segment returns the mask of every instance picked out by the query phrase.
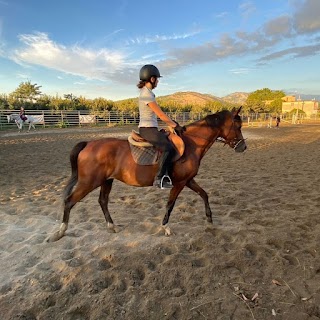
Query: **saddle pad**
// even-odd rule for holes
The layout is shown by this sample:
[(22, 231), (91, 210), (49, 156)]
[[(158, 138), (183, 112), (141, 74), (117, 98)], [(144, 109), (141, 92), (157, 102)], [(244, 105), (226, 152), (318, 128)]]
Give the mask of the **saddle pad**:
[(129, 143), (131, 151), (131, 153), (135, 162), (140, 165), (153, 165), (157, 163), (159, 159), (160, 153), (159, 151), (152, 147), (141, 147), (133, 145)]

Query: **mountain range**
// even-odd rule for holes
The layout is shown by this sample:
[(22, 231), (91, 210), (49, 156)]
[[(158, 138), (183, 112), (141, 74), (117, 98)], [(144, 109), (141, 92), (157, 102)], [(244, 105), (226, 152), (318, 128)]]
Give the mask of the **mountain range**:
[[(176, 105), (174, 104), (183, 105), (193, 105), (204, 106), (208, 103), (216, 101), (232, 104), (236, 106), (245, 105), (247, 99), (250, 93), (246, 92), (235, 92), (230, 94), (223, 97), (218, 97), (214, 95), (210, 94), (198, 93), (200, 92), (185, 91), (187, 92), (177, 92), (169, 95), (161, 96), (157, 96), (157, 100), (159, 104), (169, 104)], [(295, 95), (296, 99), (307, 100), (313, 100), (320, 101), (320, 95), (315, 95), (301, 94), (297, 95), (296, 93), (288, 92), (284, 91), (286, 95)], [(136, 100), (139, 98), (132, 98), (118, 101), (124, 102), (127, 100)]]
[(231, 103), (239, 105), (244, 104), (248, 97), (249, 93), (241, 92), (236, 92), (228, 95), (224, 97), (219, 97), (209, 94), (205, 94), (196, 92), (192, 92), (188, 91), (189, 92), (177, 92), (170, 95), (156, 97), (160, 104), (161, 102), (174, 103), (185, 105), (187, 104), (194, 105), (204, 106), (207, 102), (217, 101)]
[[(158, 102), (164, 101), (172, 103), (185, 104), (189, 104), (202, 106), (209, 102), (216, 101), (225, 102), (237, 105), (241, 105), (245, 104), (248, 97), (250, 93), (246, 92), (235, 92), (230, 94), (223, 97), (218, 97), (210, 94), (206, 94), (195, 92), (190, 91), (186, 92), (177, 92), (173, 94), (165, 96), (161, 96), (157, 97)], [(320, 101), (320, 95), (300, 94), (298, 95), (294, 93), (288, 92), (284, 92), (288, 95), (295, 95), (297, 99), (306, 100), (313, 100)]]

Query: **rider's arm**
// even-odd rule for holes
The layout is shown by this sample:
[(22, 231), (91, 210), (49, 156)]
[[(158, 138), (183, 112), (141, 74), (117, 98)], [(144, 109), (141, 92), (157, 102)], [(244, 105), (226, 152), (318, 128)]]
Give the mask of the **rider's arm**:
[(162, 110), (156, 102), (149, 102), (148, 105), (162, 121), (163, 121), (169, 126), (174, 128), (178, 125), (168, 117)]

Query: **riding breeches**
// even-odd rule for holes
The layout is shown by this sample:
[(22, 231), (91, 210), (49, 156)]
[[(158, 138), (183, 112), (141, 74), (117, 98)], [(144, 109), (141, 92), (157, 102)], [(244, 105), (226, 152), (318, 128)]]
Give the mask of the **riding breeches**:
[(159, 160), (159, 165), (158, 172), (156, 177), (160, 178), (164, 175), (171, 175), (172, 169), (172, 159), (175, 153), (175, 148), (164, 133), (160, 131), (155, 127), (140, 127), (139, 130), (140, 135), (149, 142), (156, 148), (163, 152)]
[(168, 152), (173, 155), (175, 151), (174, 147), (167, 137), (165, 133), (158, 131), (158, 128), (154, 127), (139, 127), (139, 132), (141, 136), (142, 137), (149, 142), (155, 147), (161, 151), (164, 152)]

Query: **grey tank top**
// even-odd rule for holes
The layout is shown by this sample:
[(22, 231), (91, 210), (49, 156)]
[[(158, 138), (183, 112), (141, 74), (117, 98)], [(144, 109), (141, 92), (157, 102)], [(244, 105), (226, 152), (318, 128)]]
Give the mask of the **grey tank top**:
[(148, 103), (156, 101), (154, 93), (149, 89), (146, 87), (144, 87), (140, 89), (139, 103), (139, 115), (140, 119), (139, 123), (139, 127), (158, 127), (158, 123), (157, 116), (148, 105)]

